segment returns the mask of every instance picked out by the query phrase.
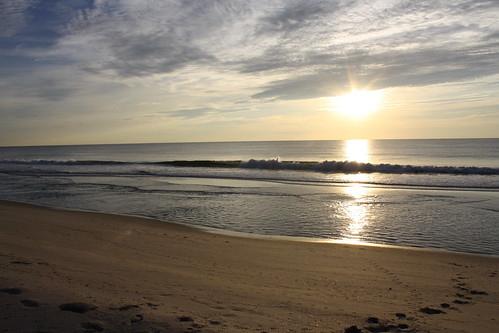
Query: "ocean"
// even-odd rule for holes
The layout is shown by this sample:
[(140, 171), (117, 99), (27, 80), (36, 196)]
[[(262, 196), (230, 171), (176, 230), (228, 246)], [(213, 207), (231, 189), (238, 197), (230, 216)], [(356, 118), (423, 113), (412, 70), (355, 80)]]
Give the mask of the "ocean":
[(213, 231), (234, 232), (256, 235), (287, 236), (335, 242), (384, 244), (441, 249), (472, 253), (499, 255), (499, 139), (436, 139), (432, 140), (372, 140), (182, 143), (16, 147), (0, 147), (0, 199), (32, 203), (45, 206), (141, 216), (206, 228)]

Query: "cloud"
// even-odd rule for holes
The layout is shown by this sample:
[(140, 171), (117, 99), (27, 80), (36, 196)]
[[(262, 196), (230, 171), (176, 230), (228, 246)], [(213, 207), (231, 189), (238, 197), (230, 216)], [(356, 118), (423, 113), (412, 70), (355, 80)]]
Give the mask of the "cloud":
[[(336, 95), (351, 87), (377, 89), (406, 86), (419, 86), (468, 80), (499, 73), (497, 62), (499, 58), (499, 44), (495, 43), (484, 43), (467, 48), (455, 49), (429, 49), (414, 51), (388, 51), (376, 54), (367, 54), (357, 53), (350, 56), (336, 58), (332, 55), (329, 59), (334, 59), (334, 63), (328, 62), (327, 56), (321, 54), (318, 58), (326, 58), (325, 62), (318, 61), (314, 62), (327, 67), (307, 75), (295, 75), (284, 79), (271, 82), (264, 87), (262, 91), (253, 96), (257, 98), (299, 99)], [(295, 70), (301, 70), (300, 65)]]
[(111, 58), (105, 61), (98, 67), (92, 70), (109, 70), (114, 72), (123, 77), (136, 76), (144, 76), (156, 74), (173, 72), (190, 63), (199, 62), (215, 61), (213, 57), (196, 47), (191, 46), (181, 42), (171, 36), (167, 35), (152, 34), (146, 35), (114, 35), (108, 46), (111, 53)]
[(322, 18), (339, 7), (339, 1), (291, 1), (283, 3), (283, 7), (277, 9), (260, 19), (258, 23), (259, 27), (257, 30), (259, 34), (276, 33), (289, 33), (314, 23), (319, 23)]
[[(126, 78), (172, 73), (190, 65), (202, 66), (246, 75), (250, 78), (263, 74), (268, 76), (256, 97), (296, 98), (321, 96), (329, 87), (342, 89), (353, 77), (365, 85), (375, 83), (380, 87), (428, 84), (467, 79), (476, 75), (488, 75), (487, 71), (473, 69), (475, 63), (486, 63), (485, 69), (494, 71), (489, 65), (491, 57), (496, 55), (495, 39), (499, 29), (495, 19), (499, 9), (498, 1), (478, 0), (459, 0), (447, 4), (428, 1), (369, 1), (359, 0), (351, 2), (333, 1), (274, 1), (270, 2), (209, 0), (201, 2), (193, 1), (144, 2), (103, 0), (89, 6), (75, 10), (63, 36), (50, 54), (64, 57), (90, 72)], [(276, 73), (288, 76), (268, 83)], [(307, 84), (318, 85), (315, 89)], [(433, 74), (428, 72), (437, 67)]]
[(180, 118), (189, 119), (197, 118), (210, 114), (220, 112), (217, 109), (209, 107), (204, 107), (206, 108), (195, 108), (181, 109), (173, 111), (162, 112), (161, 115), (166, 115), (172, 117), (176, 117)]
[[(72, 110), (100, 110), (113, 120), (117, 111), (134, 119), (143, 119), (143, 114), (156, 114), (192, 120), (198, 118), (221, 119), (232, 113), (241, 119), (249, 119), (255, 115), (279, 113), (297, 106), (296, 99), (310, 99), (342, 93), (353, 85), (375, 89), (394, 87), (419, 87), (444, 83), (485, 80), (499, 73), (497, 62), (499, 58), (499, 0), (414, 1), (410, 0), (268, 0), (195, 0), (141, 1), (128, 0), (22, 1), (5, 0), (0, 2), (0, 87), (1, 112), (30, 108), (48, 111), (57, 108), (61, 115)], [(490, 96), (479, 102), (493, 104), (495, 100)]]
[(25, 26), (26, 22), (26, 12), (30, 5), (31, 5), (36, 1), (30, 0), (2, 0), (0, 3), (0, 37), (8, 37), (13, 35)]
[[(286, 77), (266, 83), (253, 97), (258, 98), (289, 99), (313, 98), (334, 95), (342, 92), (352, 84), (375, 89), (408, 86), (418, 86), (474, 79), (499, 73), (499, 68), (495, 63), (499, 59), (498, 24), (493, 17), (499, 13), (499, 3), (495, 1), (459, 1), (447, 6), (428, 2), (374, 2), (372, 6), (364, 6), (361, 0), (349, 9), (349, 16), (340, 10), (331, 14), (335, 15), (336, 25), (331, 27), (324, 22), (309, 27), (301, 26), (299, 31), (293, 27), (288, 27), (285, 40), (268, 47), (262, 55), (235, 64), (245, 74), (264, 74), (281, 73)], [(378, 6), (392, 3), (384, 8)]]
[(78, 90), (78, 86), (77, 82), (68, 82), (55, 77), (46, 72), (40, 75), (39, 74), (31, 73), (28, 75), (17, 75), (15, 79), (11, 76), (0, 79), (0, 87), (3, 89), (1, 94), (6, 99), (18, 98), (20, 100), (35, 99), (41, 102), (46, 101), (51, 102), (60, 101), (71, 95)]
[(169, 111), (160, 112), (159, 114), (164, 115), (170, 117), (174, 117), (178, 118), (189, 119), (200, 118), (206, 116), (214, 116), (222, 114), (226, 115), (230, 113), (235, 113), (243, 111), (248, 111), (248, 108), (244, 107), (232, 107), (228, 108), (216, 107), (197, 107), (195, 108), (190, 108), (180, 109)]
[(94, 8), (86, 10), (69, 25), (69, 32), (66, 37), (61, 39), (59, 46), (61, 51), (71, 57), (77, 58), (84, 68), (95, 73), (111, 73), (121, 77), (142, 77), (173, 72), (191, 64), (204, 64), (213, 65), (218, 61), (209, 38), (215, 37), (218, 44), (222, 44), (223, 36), (214, 35), (231, 20), (233, 13), (240, 9), (226, 1), (209, 1), (130, 2), (124, 1), (120, 2), (102, 1)]

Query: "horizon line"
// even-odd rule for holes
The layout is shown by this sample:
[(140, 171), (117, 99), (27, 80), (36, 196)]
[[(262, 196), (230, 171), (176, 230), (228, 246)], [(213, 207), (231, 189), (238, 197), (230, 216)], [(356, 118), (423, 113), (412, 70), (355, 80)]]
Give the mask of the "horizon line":
[(17, 148), (40, 147), (54, 147), (77, 146), (91, 146), (114, 145), (136, 145), (159, 144), (199, 144), (222, 143), (240, 143), (263, 142), (301, 142), (306, 141), (310, 142), (337, 141), (365, 140), (370, 141), (385, 141), (393, 140), (391, 141), (416, 140), (480, 140), (499, 139), (499, 137), (446, 137), (442, 138), (394, 138), (372, 139), (361, 138), (343, 139), (314, 139), (292, 140), (232, 140), (210, 141), (180, 141), (158, 142), (131, 142), (109, 143), (90, 143), (68, 144), (52, 144), (30, 145), (0, 145), (0, 148)]

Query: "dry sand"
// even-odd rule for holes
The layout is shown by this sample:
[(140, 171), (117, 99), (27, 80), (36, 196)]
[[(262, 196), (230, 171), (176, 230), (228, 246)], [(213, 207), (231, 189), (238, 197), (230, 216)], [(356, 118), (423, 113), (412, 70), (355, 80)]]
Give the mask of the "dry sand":
[[(342, 332), (354, 325), (364, 332), (389, 330), (397, 332), (499, 332), (499, 258), (441, 252), (362, 246), (253, 239), (212, 234), (186, 227), (152, 220), (103, 214), (64, 211), (0, 201), (0, 332), (176, 332)], [(433, 315), (422, 312), (423, 307), (428, 312), (444, 311)]]

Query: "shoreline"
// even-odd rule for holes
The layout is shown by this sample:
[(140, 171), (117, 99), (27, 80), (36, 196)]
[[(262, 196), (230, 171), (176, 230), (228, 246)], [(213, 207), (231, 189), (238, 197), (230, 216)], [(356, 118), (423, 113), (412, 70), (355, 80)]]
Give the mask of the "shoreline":
[[(281, 178), (273, 178), (259, 177), (247, 178), (228, 175), (227, 176), (211, 175), (182, 174), (168, 175), (161, 174), (162, 177), (175, 178), (209, 179), (226, 180), (251, 181), (258, 181), (279, 183), (301, 185), (324, 186), (345, 187), (355, 184), (361, 184), (371, 188), (376, 188), (388, 190), (392, 189), (413, 190), (444, 191), (494, 192), (499, 192), (499, 187), (495, 186), (457, 185), (439, 185), (395, 183), (385, 183), (373, 181), (369, 182), (358, 181), (354, 182), (335, 180), (308, 179), (306, 180)], [(399, 176), (403, 175), (450, 176), (470, 176), (493, 177), (498, 176), (499, 174), (460, 174), (438, 173), (395, 173), (373, 172), (331, 172), (306, 170), (278, 169), (275, 171), (286, 171), (328, 175), (384, 175)], [(271, 169), (238, 168), (241, 170), (249, 170), (274, 171)], [(144, 175), (142, 174), (132, 174), (136, 177), (142, 177), (159, 176), (152, 174)], [(73, 173), (74, 176), (83, 176), (88, 175), (85, 173)], [(117, 177), (131, 175), (129, 174), (117, 174), (112, 174)], [(184, 166), (174, 166), (172, 167), (182, 169)], [(142, 162), (131, 162), (131, 164), (139, 164)], [(464, 168), (472, 168), (475, 166), (464, 166)], [(491, 168), (482, 165), (480, 168)], [(451, 168), (462, 168), (455, 166), (451, 166)], [(161, 162), (150, 162), (153, 163), (163, 163)], [(10, 174), (8, 171), (3, 173)], [(126, 164), (127, 162), (118, 162)]]
[(387, 244), (350, 240), (332, 239), (313, 237), (290, 236), (282, 235), (268, 235), (244, 232), (214, 228), (200, 225), (195, 225), (173, 221), (162, 220), (152, 217), (138, 215), (102, 212), (83, 209), (48, 206), (28, 202), (0, 199), (0, 204), (5, 203), (10, 204), (18, 204), (66, 212), (87, 213), (108, 215), (117, 217), (134, 218), (142, 219), (159, 223), (175, 225), (185, 227), (197, 231), (205, 232), (211, 234), (231, 237), (252, 239), (272, 241), (282, 241), (310, 243), (331, 244), (354, 246), (377, 247), (382, 248), (429, 252), (456, 254), (482, 257), (499, 259), (499, 255), (474, 252), (465, 252), (445, 249), (445, 248), (420, 247), (416, 246)]
[[(72, 211), (20, 203), (0, 201), (0, 307), (2, 314), (0, 326), (9, 332), (140, 332), (343, 332), (347, 327), (356, 326), (362, 330), (390, 328), (392, 332), (491, 332), (499, 327), (499, 258), (442, 251), (420, 251), (412, 249), (280, 240), (257, 239), (209, 233), (194, 227), (151, 219), (101, 213)], [(67, 302), (87, 305), (83, 312), (68, 310)]]

